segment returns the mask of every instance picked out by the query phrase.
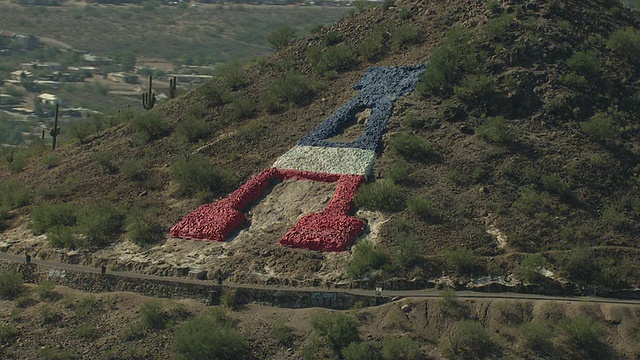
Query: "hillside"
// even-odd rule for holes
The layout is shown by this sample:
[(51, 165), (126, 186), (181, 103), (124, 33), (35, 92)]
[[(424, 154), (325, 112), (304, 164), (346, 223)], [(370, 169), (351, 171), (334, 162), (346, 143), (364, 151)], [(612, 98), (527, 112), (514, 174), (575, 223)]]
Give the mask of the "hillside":
[[(232, 65), (216, 80), (142, 116), (122, 112), (111, 120), (116, 125), (77, 144), (56, 150), (54, 162), (47, 150), (34, 149), (15, 155), (12, 162), (1, 168), (7, 229), (0, 235), (4, 249), (14, 252), (158, 274), (177, 275), (196, 269), (219, 275), (229, 281), (294, 285), (367, 286), (381, 280), (388, 287), (424, 287), (430, 280), (445, 283), (486, 275), (548, 286), (572, 282), (582, 290), (597, 287), (618, 289), (638, 286), (640, 191), (638, 181), (640, 147), (637, 116), (640, 106), (639, 59), (640, 38), (638, 13), (613, 1), (491, 1), (400, 2), (367, 9), (241, 68)], [(354, 215), (367, 223), (366, 233), (349, 252), (325, 253), (282, 247), (277, 242), (300, 216), (323, 208), (336, 188), (329, 184), (287, 180), (272, 187), (250, 210), (247, 223), (226, 242), (205, 242), (168, 238), (168, 229), (201, 204), (222, 197), (269, 166), (310, 131), (359, 92), (353, 88), (369, 67), (427, 64), (415, 91), (396, 100), (369, 184), (360, 189)], [(363, 127), (356, 123), (340, 135), (351, 140)]]

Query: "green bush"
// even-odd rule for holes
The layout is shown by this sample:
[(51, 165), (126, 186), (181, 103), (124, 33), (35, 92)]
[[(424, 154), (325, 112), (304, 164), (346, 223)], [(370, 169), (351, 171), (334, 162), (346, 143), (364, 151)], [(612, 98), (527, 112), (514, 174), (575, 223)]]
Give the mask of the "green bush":
[(331, 31), (326, 33), (323, 37), (323, 41), (326, 46), (330, 46), (335, 45), (343, 41), (343, 36), (339, 32)]
[(602, 113), (596, 113), (589, 121), (581, 123), (582, 130), (590, 137), (597, 141), (602, 142), (613, 140), (618, 137), (619, 132), (619, 128), (614, 124), (612, 118), (606, 114)]
[(450, 251), (446, 255), (446, 260), (449, 267), (459, 274), (465, 274), (469, 275), (473, 273), (477, 265), (476, 258), (472, 251), (464, 247), (460, 247)]
[(422, 197), (412, 197), (407, 200), (407, 206), (410, 212), (416, 216), (424, 220), (429, 219), (433, 217), (433, 211), (431, 202), (429, 199)]
[[(485, 27), (485, 31), (489, 39), (495, 41), (503, 41), (508, 33), (511, 26), (514, 22), (514, 16), (506, 13), (494, 18), (487, 21)], [(502, 11), (502, 8), (498, 3), (498, 10)]]
[(131, 121), (131, 125), (134, 130), (142, 141), (147, 143), (161, 138), (170, 134), (171, 130), (171, 125), (162, 113), (155, 111), (140, 113), (135, 115)]
[(161, 330), (165, 328), (169, 319), (162, 306), (160, 302), (156, 300), (151, 300), (142, 304), (140, 308), (140, 322), (144, 328), (155, 330)]
[(8, 180), (0, 183), (0, 209), (3, 211), (9, 211), (29, 204), (31, 196), (31, 191), (29, 187), (20, 181), (14, 180)]
[(461, 101), (490, 101), (496, 90), (494, 79), (492, 76), (481, 74), (476, 75), (469, 75), (464, 78), (460, 86), (453, 86), (454, 93)]
[(411, 166), (404, 161), (400, 160), (401, 161), (394, 161), (390, 167), (384, 177), (398, 184), (405, 184), (410, 182)]
[(122, 229), (124, 217), (120, 210), (110, 203), (104, 201), (86, 206), (79, 212), (77, 222), (79, 232), (85, 235), (88, 245), (98, 247), (109, 245), (118, 237)]
[(208, 81), (196, 90), (203, 96), (203, 103), (210, 107), (214, 107), (222, 105), (231, 101), (232, 97), (227, 88), (213, 81)]
[(424, 96), (434, 91), (439, 91), (448, 92), (458, 83), (464, 74), (476, 72), (483, 64), (481, 51), (479, 51), (475, 34), (470, 30), (460, 27), (455, 27), (446, 33), (442, 42), (437, 48), (432, 51), (431, 57), (424, 72), (420, 76), (420, 81), (415, 89)]
[(628, 220), (626, 216), (623, 212), (618, 210), (615, 206), (608, 206), (603, 209), (602, 215), (602, 219), (604, 223), (610, 226), (614, 229), (619, 230), (623, 230), (628, 224)]
[(480, 322), (473, 320), (465, 320), (460, 321), (457, 325), (457, 329), (452, 333), (450, 337), (443, 337), (440, 343), (440, 347), (447, 358), (456, 359), (474, 359), (483, 358), (492, 351), (493, 344), (489, 335)]
[(127, 239), (139, 246), (144, 246), (154, 244), (162, 240), (164, 236), (164, 232), (160, 224), (157, 219), (157, 212), (152, 210), (134, 210), (129, 213), (126, 222)]
[(79, 236), (78, 236), (74, 227), (66, 226), (55, 226), (46, 230), (47, 234), (47, 240), (52, 246), (60, 248), (69, 248), (73, 249), (75, 248), (82, 247), (84, 243)]
[(545, 257), (541, 254), (532, 254), (523, 259), (521, 264), (517, 272), (518, 276), (526, 283), (538, 283), (543, 280), (544, 280), (544, 276), (542, 274), (542, 270), (546, 262)]
[(492, 13), (497, 14), (501, 13), (503, 10), (501, 3), (496, 1), (489, 1), (487, 4), (488, 9), (492, 12)]
[(561, 177), (557, 174), (553, 173), (554, 174), (546, 174), (541, 176), (542, 186), (545, 190), (559, 195), (566, 198), (571, 196), (571, 186), (568, 181)]
[(550, 346), (550, 342), (553, 336), (553, 331), (547, 322), (542, 321), (540, 322), (526, 322), (520, 325), (519, 328), (520, 337), (526, 346), (536, 350), (542, 350), (547, 348)]
[(217, 68), (217, 74), (225, 80), (227, 86), (232, 90), (236, 90), (246, 85), (248, 82), (243, 70), (243, 67), (241, 63), (237, 61), (232, 61), (222, 65)]
[(59, 165), (61, 160), (59, 154), (49, 153), (42, 157), (42, 163), (48, 168), (52, 168), (58, 165)]
[(361, 343), (353, 342), (342, 350), (342, 355), (345, 360), (374, 360), (379, 358), (375, 350), (367, 343), (363, 342)]
[(395, 49), (400, 49), (407, 45), (419, 43), (422, 39), (419, 27), (415, 25), (410, 24), (406, 25), (402, 25), (395, 28), (391, 35), (390, 39)]
[(55, 284), (48, 280), (41, 283), (40, 283), (37, 289), (37, 292), (41, 300), (47, 301), (48, 300), (53, 300), (58, 299), (59, 295), (55, 290)]
[(241, 120), (246, 119), (252, 117), (255, 112), (255, 104), (254, 100), (248, 97), (240, 97), (233, 101), (231, 105), (232, 117), (236, 120)]
[(279, 49), (289, 44), (295, 37), (296, 32), (292, 27), (288, 26), (284, 26), (274, 30), (267, 35), (267, 40), (274, 48)]
[(402, 337), (397, 337), (387, 338), (382, 341), (382, 358), (385, 360), (419, 360), (425, 358), (420, 348), (420, 343), (406, 336)]
[(401, 210), (405, 205), (405, 197), (400, 187), (389, 180), (382, 179), (370, 184), (367, 184), (359, 188), (355, 201), (355, 205), (358, 207), (374, 210), (387, 211), (392, 212)]
[(173, 179), (178, 185), (178, 192), (182, 195), (187, 196), (200, 193), (215, 194), (227, 192), (228, 188), (233, 182), (232, 175), (226, 171), (215, 166), (204, 156), (197, 154), (174, 162), (171, 167), (171, 172)]
[(206, 312), (200, 316), (189, 319), (186, 323), (179, 327), (175, 334), (173, 341), (173, 347), (176, 353), (184, 359), (195, 360), (206, 360), (210, 359), (229, 360), (242, 359), (247, 352), (246, 340), (234, 330), (230, 321), (223, 316), (221, 312), (215, 310)]
[(94, 161), (101, 165), (104, 171), (109, 174), (115, 174), (118, 170), (118, 168), (114, 161), (116, 157), (115, 153), (111, 151), (101, 151), (93, 154), (92, 157)]
[(343, 72), (348, 70), (355, 66), (356, 62), (353, 52), (348, 46), (344, 44), (328, 47), (323, 47), (317, 46), (313, 47), (308, 51), (307, 58), (310, 63), (316, 72), (322, 75), (326, 75)]
[(389, 145), (392, 150), (407, 160), (414, 161), (424, 162), (434, 158), (435, 152), (432, 147), (427, 141), (418, 136), (405, 133), (399, 133), (392, 137), (389, 142)]
[(486, 125), (479, 126), (476, 131), (479, 136), (486, 141), (503, 145), (509, 145), (515, 141), (515, 135), (512, 127), (503, 116), (498, 116), (496, 117), (488, 117)]
[(7, 299), (12, 299), (22, 294), (25, 290), (22, 274), (9, 270), (5, 270), (0, 273), (0, 297)]
[(59, 324), (62, 317), (62, 313), (53, 308), (49, 304), (45, 304), (39, 308), (40, 323), (44, 325)]
[(122, 163), (120, 167), (120, 171), (122, 175), (129, 179), (133, 181), (140, 181), (144, 179), (144, 166), (143, 161), (136, 159), (127, 159)]
[(600, 65), (598, 58), (598, 52), (591, 50), (585, 51), (580, 51), (573, 54), (567, 61), (568, 66), (575, 70), (579, 71), (584, 74), (591, 75), (596, 74), (599, 70)]
[(280, 318), (276, 323), (273, 330), (273, 334), (276, 340), (281, 344), (286, 346), (290, 346), (295, 337), (293, 333), (293, 329), (287, 325), (287, 321), (283, 318)]
[(4, 346), (5, 345), (9, 345), (9, 343), (20, 336), (20, 331), (12, 325), (8, 324), (10, 325), (0, 325), (0, 345)]
[(566, 318), (560, 321), (557, 325), (557, 330), (559, 334), (564, 335), (572, 346), (577, 349), (590, 349), (602, 343), (603, 336), (605, 335), (605, 330), (602, 325), (590, 317), (577, 317), (573, 318)]
[(637, 62), (640, 58), (640, 31), (637, 30), (631, 27), (626, 27), (628, 28), (616, 30), (609, 39), (607, 45), (610, 48), (614, 51), (625, 57), (632, 62)]
[(261, 104), (266, 107), (269, 112), (274, 112), (282, 110), (282, 103), (291, 103), (300, 106), (308, 105), (314, 98), (316, 94), (316, 89), (306, 77), (293, 73), (287, 73), (281, 78), (277, 79), (270, 83), (261, 97)]
[(376, 249), (370, 240), (361, 240), (353, 248), (353, 255), (351, 259), (347, 264), (345, 269), (348, 276), (352, 278), (358, 278), (365, 275), (368, 272), (372, 270), (376, 270), (381, 268), (388, 263), (389, 259), (388, 255), (383, 252)]
[(98, 339), (100, 336), (98, 329), (94, 326), (90, 324), (86, 323), (79, 325), (74, 332), (75, 336), (83, 338), (87, 340), (93, 341)]
[(72, 226), (76, 224), (77, 216), (77, 209), (75, 205), (68, 203), (61, 203), (57, 204), (51, 203), (44, 203), (34, 208), (31, 214), (31, 230), (35, 236), (46, 232), (50, 229), (57, 226)]
[(211, 132), (211, 127), (206, 121), (203, 116), (198, 116), (192, 115), (188, 113), (176, 126), (176, 131), (177, 135), (185, 141), (189, 143), (195, 143), (202, 139), (208, 137)]
[(326, 339), (329, 345), (337, 352), (339, 352), (350, 344), (359, 341), (359, 324), (357, 319), (353, 316), (338, 312), (332, 312), (316, 316), (311, 319), (311, 326), (315, 333)]
[(600, 280), (602, 274), (602, 270), (599, 263), (597, 262), (592, 250), (587, 248), (574, 248), (567, 253), (564, 258), (562, 264), (570, 279), (582, 285), (593, 284)]
[(397, 268), (404, 269), (410, 269), (419, 264), (422, 259), (421, 255), (423, 251), (422, 240), (410, 224), (402, 219), (398, 219), (389, 226), (389, 235), (391, 243), (395, 245), (392, 254), (392, 259), (393, 263)]
[(372, 62), (380, 59), (386, 53), (387, 49), (387, 31), (382, 27), (377, 27), (366, 37), (359, 42), (357, 49), (357, 53), (361, 56)]
[(579, 88), (587, 86), (589, 82), (585, 76), (576, 74), (576, 73), (571, 72), (569, 73), (564, 75), (560, 77), (560, 82), (565, 85), (572, 88)]

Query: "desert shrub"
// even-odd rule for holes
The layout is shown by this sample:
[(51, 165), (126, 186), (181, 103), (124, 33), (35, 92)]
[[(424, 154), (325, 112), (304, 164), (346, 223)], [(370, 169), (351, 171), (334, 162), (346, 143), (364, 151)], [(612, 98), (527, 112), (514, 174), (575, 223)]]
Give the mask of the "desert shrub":
[(5, 270), (0, 273), (0, 297), (7, 299), (12, 299), (23, 293), (25, 290), (22, 274), (9, 270)]
[(538, 193), (535, 189), (529, 188), (524, 188), (521, 193), (519, 199), (512, 204), (512, 208), (516, 211), (525, 214), (530, 215), (534, 215), (538, 213), (545, 213), (549, 210), (551, 205), (552, 199), (550, 195), (546, 193)]
[(0, 345), (4, 345), (3, 346), (8, 344), (15, 339), (20, 336), (20, 331), (12, 325), (8, 324), (10, 325), (0, 325)]
[(416, 265), (418, 265), (421, 259), (421, 254), (423, 250), (422, 241), (419, 234), (406, 222), (400, 219), (390, 225), (389, 235), (394, 246), (392, 254), (392, 260), (394, 265), (402, 269), (409, 269)]
[(610, 205), (604, 208), (602, 214), (602, 219), (604, 223), (610, 226), (614, 229), (618, 230), (622, 230), (628, 225), (628, 221), (626, 215), (615, 207)]
[(573, 69), (579, 71), (584, 74), (590, 75), (598, 72), (600, 66), (597, 52), (592, 50), (586, 51), (580, 51), (575, 53), (567, 60), (567, 64)]
[(334, 46), (328, 47), (321, 47), (319, 46), (313, 47), (308, 51), (307, 58), (310, 63), (316, 72), (322, 75), (327, 75), (342, 72), (350, 69), (357, 63), (352, 50), (344, 44)]
[(564, 336), (570, 345), (577, 349), (592, 349), (602, 343), (602, 339), (605, 334), (605, 330), (602, 325), (591, 317), (584, 317), (580, 317), (570, 318), (566, 318), (560, 321), (557, 325), (556, 330), (560, 336)]
[(453, 86), (454, 94), (460, 99), (464, 101), (490, 101), (496, 90), (496, 89), (493, 77), (483, 74), (479, 74), (477, 75), (470, 75), (465, 77), (459, 86)]
[(457, 294), (455, 290), (451, 288), (447, 288), (440, 292), (440, 304), (442, 308), (442, 312), (448, 316), (452, 318), (459, 319), (464, 317), (468, 312), (465, 306), (460, 302)]
[(52, 307), (48, 304), (45, 304), (40, 307), (39, 311), (39, 315), (41, 324), (45, 325), (49, 325), (59, 323), (62, 318), (62, 313)]
[(127, 178), (133, 181), (140, 181), (144, 179), (144, 164), (142, 160), (136, 159), (127, 159), (121, 164), (120, 168), (120, 172)]
[(362, 276), (372, 270), (376, 270), (381, 268), (388, 263), (389, 259), (388, 255), (385, 253), (376, 249), (370, 240), (363, 240), (353, 247), (353, 255), (351, 259), (347, 264), (345, 269), (348, 276), (352, 278), (357, 278)]
[(324, 338), (333, 349), (338, 352), (345, 348), (351, 343), (359, 341), (359, 324), (357, 319), (353, 316), (338, 312), (331, 312), (326, 314), (318, 315), (311, 319), (311, 326), (315, 333)]
[(435, 153), (430, 143), (418, 136), (405, 133), (399, 133), (390, 139), (389, 145), (393, 151), (407, 160), (425, 162), (434, 157)]
[(213, 358), (223, 360), (229, 360), (242, 359), (247, 352), (247, 346), (244, 338), (234, 330), (230, 321), (225, 317), (223, 313), (217, 310), (210, 310), (199, 316), (189, 319), (186, 323), (179, 327), (175, 334), (173, 341), (173, 347), (175, 352), (183, 359), (196, 360), (205, 360)]
[(59, 294), (54, 290), (56, 285), (52, 282), (47, 280), (40, 283), (37, 289), (37, 292), (41, 300), (54, 300), (58, 298)]
[(94, 295), (88, 294), (79, 299), (79, 301), (73, 304), (73, 310), (75, 314), (79, 317), (84, 317), (95, 312), (95, 311), (99, 309), (99, 303)]
[(161, 330), (165, 328), (169, 319), (162, 306), (160, 302), (156, 300), (151, 300), (142, 304), (140, 308), (140, 322), (144, 328), (155, 330)]
[(550, 174), (546, 174), (541, 176), (542, 186), (545, 190), (559, 195), (566, 198), (571, 196), (571, 186), (568, 181), (563, 178), (557, 174), (554, 173)]
[(147, 143), (161, 138), (170, 134), (171, 130), (171, 125), (162, 113), (155, 111), (151, 112), (147, 112), (136, 114), (131, 121), (131, 125), (140, 140)]
[(331, 31), (326, 33), (323, 37), (323, 41), (326, 46), (330, 46), (335, 45), (343, 41), (343, 36), (339, 32)]
[(422, 197), (412, 197), (407, 200), (407, 206), (410, 212), (416, 216), (424, 220), (429, 219), (433, 217), (433, 213), (431, 201), (429, 199)]
[(237, 291), (235, 289), (229, 288), (225, 288), (222, 293), (220, 297), (220, 304), (233, 310), (238, 309), (240, 305)]
[(560, 77), (560, 82), (565, 85), (569, 87), (576, 88), (584, 87), (588, 84), (588, 80), (587, 79), (584, 75), (580, 75), (572, 72), (569, 73), (564, 75)]
[(100, 336), (98, 329), (94, 326), (90, 324), (86, 323), (79, 325), (74, 332), (75, 336), (83, 338), (87, 340), (97, 340)]
[[(484, 29), (489, 39), (496, 41), (500, 41), (504, 40), (507, 33), (510, 27), (514, 22), (514, 17), (510, 14), (503, 14), (499, 16), (489, 20), (487, 22)], [(498, 3), (498, 10), (503, 9)]]
[(544, 276), (542, 274), (542, 269), (546, 262), (545, 257), (541, 254), (532, 254), (523, 259), (521, 264), (517, 272), (519, 277), (525, 282), (530, 283), (536, 283), (544, 280)]
[(42, 157), (42, 163), (48, 168), (52, 168), (58, 165), (59, 165), (61, 160), (59, 154), (49, 153)]
[(270, 111), (279, 111), (282, 103), (291, 103), (300, 106), (306, 105), (312, 101), (316, 94), (316, 88), (304, 76), (293, 73), (286, 73), (283, 77), (276, 80), (269, 84), (261, 99), (261, 103)]
[(515, 139), (515, 135), (512, 127), (503, 116), (498, 116), (496, 117), (489, 117), (487, 120), (487, 124), (479, 126), (476, 131), (479, 136), (486, 141), (493, 143), (504, 145), (510, 145)]
[(177, 135), (185, 141), (189, 143), (195, 143), (202, 139), (207, 137), (211, 133), (211, 128), (209, 124), (205, 121), (204, 117), (200, 116), (195, 116), (187, 114), (176, 126), (176, 131)]
[(0, 209), (7, 211), (21, 207), (29, 204), (31, 196), (31, 191), (29, 187), (21, 182), (16, 180), (8, 180), (0, 183)]
[(415, 113), (409, 113), (407, 114), (406, 114), (402, 121), (403, 125), (404, 125), (412, 129), (417, 130), (422, 129), (425, 124), (425, 122), (423, 118), (419, 116)]
[(618, 30), (613, 33), (608, 40), (607, 46), (614, 51), (625, 57), (630, 61), (635, 62), (639, 61), (640, 57), (640, 31), (637, 30), (631, 27), (626, 27), (628, 28)]
[(450, 337), (443, 337), (440, 343), (440, 347), (447, 358), (464, 359), (473, 359), (482, 358), (491, 352), (493, 345), (489, 335), (480, 322), (473, 320), (461, 320), (457, 325), (457, 329), (452, 333)]
[(407, 45), (419, 43), (421, 40), (421, 36), (420, 29), (417, 25), (407, 24), (395, 28), (391, 35), (390, 39), (395, 49), (399, 49)]
[(81, 238), (77, 234), (75, 228), (70, 226), (55, 226), (46, 230), (47, 234), (47, 240), (52, 246), (60, 248), (69, 248), (73, 249), (85, 245)]
[(144, 246), (157, 243), (164, 238), (164, 232), (161, 225), (157, 219), (157, 212), (152, 209), (145, 210), (139, 209), (131, 211), (127, 217), (126, 224), (127, 239), (139, 246)]
[(488, 9), (492, 12), (492, 13), (497, 14), (501, 13), (503, 9), (501, 3), (500, 3), (496, 1), (489, 1), (487, 4)]
[(287, 346), (291, 345), (294, 338), (293, 330), (287, 323), (286, 319), (282, 318), (276, 322), (273, 330), (273, 334), (276, 340), (281, 344)]
[(355, 206), (374, 210), (387, 211), (392, 212), (401, 210), (405, 204), (405, 199), (402, 190), (399, 186), (388, 180), (382, 179), (370, 184), (367, 184), (359, 188), (355, 201)]
[(215, 166), (205, 157), (199, 154), (178, 160), (171, 165), (171, 173), (174, 180), (178, 185), (178, 192), (182, 195), (188, 196), (199, 193), (204, 193), (213, 194), (225, 192), (233, 182), (232, 175), (228, 172)]
[(118, 171), (118, 167), (115, 163), (116, 156), (114, 152), (110, 151), (100, 151), (93, 154), (92, 157), (94, 161), (101, 165), (105, 173), (114, 174)]
[(342, 355), (345, 360), (374, 360), (379, 358), (378, 355), (371, 345), (365, 342), (359, 343), (353, 342), (342, 350)]
[(111, 244), (118, 236), (122, 229), (124, 217), (120, 210), (108, 202), (104, 201), (86, 206), (78, 213), (77, 223), (79, 232), (86, 236), (87, 245), (99, 247)]
[(450, 251), (446, 255), (446, 260), (449, 267), (459, 274), (465, 274), (470, 275), (475, 269), (477, 265), (476, 258), (472, 251), (463, 247), (459, 247), (455, 249)]
[(525, 322), (519, 326), (519, 334), (521, 341), (523, 341), (525, 345), (535, 350), (541, 350), (550, 347), (550, 342), (553, 336), (553, 330), (549, 324), (545, 321), (538, 321), (536, 322)]
[(382, 341), (382, 358), (385, 360), (417, 360), (424, 359), (424, 356), (421, 351), (419, 342), (415, 341), (405, 335), (404, 337), (395, 337), (387, 338)]
[(213, 81), (208, 81), (196, 90), (202, 95), (203, 99), (203, 103), (210, 107), (214, 107), (222, 105), (231, 101), (231, 96), (227, 88)]
[(289, 44), (295, 37), (296, 32), (292, 27), (288, 26), (283, 26), (276, 29), (267, 35), (267, 40), (274, 48), (279, 49)]
[(580, 284), (595, 284), (599, 279), (602, 272), (600, 265), (596, 260), (592, 250), (587, 248), (574, 248), (567, 253), (564, 258), (562, 264), (569, 277)]
[(389, 179), (395, 183), (401, 184), (405, 184), (410, 182), (410, 178), (411, 170), (410, 165), (405, 162), (406, 161), (394, 161), (392, 165), (389, 168), (386, 174), (385, 173), (385, 178)]
[(619, 133), (619, 128), (614, 124), (612, 119), (606, 114), (602, 113), (597, 113), (588, 121), (582, 123), (581, 126), (583, 131), (590, 137), (597, 141), (604, 142), (615, 139)]
[(231, 61), (218, 67), (217, 72), (218, 75), (225, 80), (226, 84), (230, 89), (235, 90), (239, 89), (247, 84), (247, 79), (243, 71), (243, 67), (241, 63), (237, 61)]
[(39, 358), (45, 360), (71, 360), (77, 358), (77, 355), (73, 350), (69, 349), (65, 350), (59, 349), (54, 346), (45, 346), (40, 348), (39, 353)]
[(357, 52), (359, 55), (364, 57), (368, 60), (373, 62), (379, 59), (386, 53), (387, 49), (386, 41), (387, 33), (385, 29), (381, 27), (378, 27), (372, 31), (370, 35), (366, 37), (358, 43)]
[(482, 64), (482, 55), (478, 48), (476, 37), (472, 31), (461, 27), (455, 27), (446, 33), (442, 43), (432, 52), (431, 57), (425, 70), (420, 76), (420, 81), (415, 89), (423, 96), (433, 91), (439, 91), (448, 92), (456, 85), (465, 73), (474, 73)]
[(56, 204), (52, 203), (43, 203), (34, 208), (31, 214), (31, 229), (34, 235), (45, 233), (50, 229), (57, 226), (72, 226), (76, 224), (77, 214), (77, 209), (73, 204), (65, 203), (60, 203)]
[(255, 103), (253, 99), (246, 97), (240, 97), (232, 102), (231, 107), (232, 117), (236, 120), (241, 120), (249, 118), (254, 115), (255, 109)]

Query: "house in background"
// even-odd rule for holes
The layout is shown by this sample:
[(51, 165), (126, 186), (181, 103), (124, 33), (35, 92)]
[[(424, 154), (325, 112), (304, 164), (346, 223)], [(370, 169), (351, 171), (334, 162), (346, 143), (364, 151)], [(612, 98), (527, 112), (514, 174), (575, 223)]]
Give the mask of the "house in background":
[(37, 96), (37, 99), (40, 104), (47, 105), (54, 105), (58, 102), (58, 98), (56, 95), (47, 93), (42, 93)]

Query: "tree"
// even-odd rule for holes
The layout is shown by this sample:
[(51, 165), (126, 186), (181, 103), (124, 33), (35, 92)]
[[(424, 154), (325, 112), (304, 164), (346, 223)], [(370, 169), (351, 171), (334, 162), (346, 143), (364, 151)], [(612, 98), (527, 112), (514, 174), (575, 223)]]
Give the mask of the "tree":
[(287, 45), (295, 36), (295, 31), (292, 27), (288, 26), (283, 26), (273, 31), (267, 36), (267, 40), (268, 40), (270, 44), (274, 46), (274, 48), (279, 49)]

